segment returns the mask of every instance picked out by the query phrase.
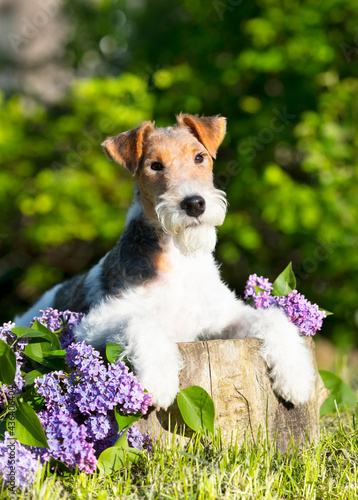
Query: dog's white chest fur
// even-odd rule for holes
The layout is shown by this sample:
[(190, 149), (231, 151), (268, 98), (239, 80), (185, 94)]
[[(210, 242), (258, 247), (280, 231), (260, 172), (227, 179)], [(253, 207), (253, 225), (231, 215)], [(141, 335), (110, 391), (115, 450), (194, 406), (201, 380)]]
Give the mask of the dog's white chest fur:
[[(230, 298), (234, 301), (234, 295), (221, 282), (219, 272), (212, 254), (199, 252), (194, 256), (183, 256), (175, 246), (171, 245), (166, 254), (166, 269), (159, 273), (158, 278), (150, 284), (130, 293), (134, 301), (141, 304), (148, 317), (157, 315), (165, 329), (175, 342), (182, 342), (195, 340), (199, 335), (204, 335), (215, 326), (215, 318), (224, 316), (223, 302)], [(128, 298), (126, 293), (124, 298)]]

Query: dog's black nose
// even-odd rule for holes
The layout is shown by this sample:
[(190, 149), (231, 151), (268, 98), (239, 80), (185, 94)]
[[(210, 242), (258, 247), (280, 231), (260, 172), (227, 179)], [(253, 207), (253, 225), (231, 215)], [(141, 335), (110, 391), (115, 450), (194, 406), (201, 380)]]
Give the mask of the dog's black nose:
[(195, 217), (199, 217), (205, 210), (205, 199), (200, 196), (196, 195), (194, 196), (190, 196), (183, 199), (180, 206), (185, 211), (188, 216)]

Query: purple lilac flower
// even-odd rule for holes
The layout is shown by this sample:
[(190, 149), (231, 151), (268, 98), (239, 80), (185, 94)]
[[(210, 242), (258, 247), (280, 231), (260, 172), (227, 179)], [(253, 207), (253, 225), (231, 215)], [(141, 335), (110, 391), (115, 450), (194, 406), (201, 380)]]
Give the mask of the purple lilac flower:
[[(71, 446), (60, 456), (59, 443), (63, 441), (62, 429), (60, 425), (55, 426), (53, 420), (48, 420), (47, 416), (60, 415), (62, 420), (83, 423), (82, 435), (71, 435), (74, 441), (73, 448), (78, 449), (77, 440), (89, 442), (93, 445), (93, 452), (97, 457), (106, 447), (113, 446), (118, 437), (118, 428), (114, 415), (114, 407), (118, 406), (123, 414), (131, 414), (146, 413), (152, 397), (144, 391), (126, 365), (122, 362), (105, 365), (98, 351), (83, 342), (73, 343), (67, 348), (66, 363), (73, 370), (69, 375), (57, 370), (35, 380), (35, 386), (39, 394), (44, 397), (46, 410), (41, 413), (44, 427), (50, 447), (48, 454), (65, 462), (69, 467), (73, 467), (81, 457), (70, 457)], [(140, 443), (149, 449), (149, 443), (148, 439), (142, 436)], [(47, 456), (44, 452), (43, 458)]]
[(6, 323), (5, 322), (1, 328), (0, 326), (0, 339), (7, 343), (8, 345), (12, 345), (13, 343), (16, 339), (16, 335), (11, 332), (11, 329), (15, 327), (15, 323), (10, 321), (11, 322)]
[(275, 297), (270, 294), (271, 293), (264, 291), (266, 292), (257, 292), (257, 294), (253, 296), (254, 304), (256, 308), (259, 308), (266, 309), (276, 304), (276, 302)]
[(54, 332), (58, 332), (62, 327), (62, 323), (59, 311), (50, 307), (45, 310), (39, 310), (39, 314), (40, 312), (42, 316), (34, 317), (32, 322), (29, 324), (32, 325), (36, 320), (49, 329)]
[(124, 414), (135, 414), (139, 412), (146, 413), (152, 397), (144, 391), (126, 365), (120, 361), (110, 364), (107, 369), (98, 352), (93, 347), (81, 342), (71, 344), (67, 350), (66, 361), (68, 365), (75, 368), (68, 378), (64, 380), (72, 404), (74, 404), (82, 414), (87, 415), (93, 412), (104, 414), (118, 405)]
[(127, 437), (128, 443), (130, 447), (149, 452), (152, 452), (153, 447), (153, 443), (151, 437), (147, 434), (141, 432), (138, 428), (136, 424), (132, 424), (129, 428), (127, 432)]
[(14, 473), (15, 486), (19, 488), (23, 488), (34, 481), (35, 472), (42, 466), (39, 461), (29, 449), (11, 437), (7, 431), (4, 433), (5, 439), (4, 441), (0, 442), (0, 477), (7, 486), (12, 487), (13, 485), (12, 481), (11, 466), (13, 465), (12, 458), (14, 455), (15, 475)]
[(42, 449), (43, 451), (39, 451), (42, 460), (48, 461), (51, 456), (58, 460), (62, 461), (69, 467), (74, 468), (78, 467), (79, 470), (88, 473), (92, 473), (96, 470), (97, 462), (94, 449), (93, 444), (87, 441), (88, 437), (86, 426), (78, 423), (73, 419), (68, 411), (62, 408), (56, 408), (49, 410), (41, 410), (38, 415), (40, 421), (44, 428), (50, 449)]
[[(91, 418), (91, 417), (88, 418), (85, 424), (88, 428), (91, 424), (92, 429), (97, 425), (101, 425), (103, 419), (105, 419), (105, 423), (102, 424), (105, 430), (109, 427), (106, 436), (93, 442), (96, 453), (97, 458), (102, 451), (110, 447), (114, 446), (119, 437), (118, 427), (115, 416), (114, 411), (108, 411), (107, 416), (99, 415), (101, 416), (94, 417), (90, 424), (88, 422)], [(96, 432), (99, 437), (99, 431), (88, 430), (88, 434), (93, 436), (93, 440), (94, 439)], [(102, 437), (104, 434), (104, 429), (101, 432)]]
[(249, 277), (246, 284), (244, 298), (247, 299), (252, 296), (256, 296), (256, 291), (255, 286), (260, 288), (266, 292), (271, 292), (273, 288), (273, 286), (269, 281), (268, 279), (263, 277), (259, 277), (255, 274), (253, 274), (249, 276)]
[(94, 441), (98, 441), (106, 439), (114, 423), (112, 419), (107, 415), (100, 415), (96, 416), (92, 415), (86, 420), (85, 424), (87, 429), (87, 433), (90, 438)]
[[(7, 343), (8, 345), (12, 347), (16, 357), (16, 369), (15, 378), (13, 383), (11, 387), (11, 395), (12, 397), (21, 393), (24, 386), (25, 382), (21, 374), (21, 370), (24, 364), (24, 358), (22, 353), (26, 344), (28, 343), (26, 339), (20, 339), (16, 342), (17, 336), (10, 330), (15, 327), (15, 323), (11, 322), (7, 322), (9, 323), (4, 323), (2, 327), (0, 327), (0, 339)], [(3, 385), (3, 391), (0, 391), (0, 408), (4, 407), (5, 400), (4, 393), (7, 399), (9, 395), (9, 389), (7, 385)]]
[[(16, 326), (14, 322), (7, 322), (9, 323), (4, 323), (2, 327), (0, 327), (0, 339), (7, 343), (15, 352), (22, 353), (25, 347), (28, 343), (28, 339), (24, 338), (17, 339), (17, 335), (11, 332), (11, 329)], [(18, 358), (21, 359), (23, 358)]]
[(61, 335), (60, 342), (63, 349), (66, 349), (69, 345), (75, 341), (74, 332), (76, 327), (81, 321), (85, 314), (81, 313), (73, 312), (67, 310), (59, 314), (61, 314), (64, 322), (64, 326), (62, 330)]
[(65, 406), (74, 414), (79, 413), (83, 415), (101, 414), (106, 415), (108, 410), (112, 410), (118, 404), (123, 414), (129, 414), (146, 413), (151, 401), (151, 396), (143, 390), (126, 365), (122, 362), (113, 363), (106, 367), (98, 352), (93, 347), (82, 342), (71, 344), (67, 350), (66, 363), (74, 369), (69, 376), (60, 371), (53, 372), (35, 380), (35, 386), (39, 394), (45, 398), (46, 407), (51, 408), (56, 405)]
[[(320, 311), (317, 305), (310, 302), (301, 294), (294, 290), (286, 296), (274, 296), (270, 293), (273, 288), (271, 283), (265, 277), (259, 277), (255, 274), (249, 276), (245, 290), (245, 298), (252, 298), (255, 307), (263, 309), (274, 306), (280, 308), (287, 316), (290, 322), (294, 323), (299, 329), (301, 334), (307, 336), (315, 335), (316, 331), (321, 329), (322, 325), (322, 319), (326, 317), (325, 311)], [(256, 292), (255, 286), (262, 288), (265, 292)]]
[(307, 336), (314, 335), (316, 331), (321, 329), (322, 325), (322, 321), (326, 316), (326, 311), (320, 311), (317, 305), (312, 303), (296, 290), (294, 290), (286, 297), (277, 297), (277, 304), (287, 315), (290, 321), (297, 326), (302, 334)]
[(66, 406), (67, 401), (64, 392), (63, 388), (61, 385), (60, 380), (64, 378), (64, 371), (55, 371), (48, 374), (45, 374), (40, 378), (35, 379), (34, 385), (37, 390), (38, 394), (45, 398), (46, 406), (47, 409), (51, 409), (60, 406)]
[(62, 312), (52, 308), (47, 308), (45, 311), (40, 309), (41, 316), (34, 317), (32, 324), (36, 319), (42, 324), (55, 333), (59, 333), (61, 346), (65, 350), (69, 345), (75, 341), (74, 334), (75, 327), (80, 323), (84, 315), (83, 313), (72, 312), (67, 310)]

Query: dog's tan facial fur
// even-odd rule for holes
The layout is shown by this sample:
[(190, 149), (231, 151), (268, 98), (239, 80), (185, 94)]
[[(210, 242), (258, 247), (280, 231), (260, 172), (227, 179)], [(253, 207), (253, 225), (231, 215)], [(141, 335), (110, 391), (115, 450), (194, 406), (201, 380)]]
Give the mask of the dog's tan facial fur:
[(154, 123), (147, 121), (144, 122), (138, 127), (129, 131), (121, 133), (116, 136), (107, 138), (102, 144), (102, 145), (107, 156), (110, 160), (114, 160), (124, 166), (134, 175), (138, 167), (139, 162), (143, 154), (143, 145), (146, 139), (154, 130)]
[[(211, 157), (201, 143), (187, 130), (181, 130), (174, 126), (172, 129), (158, 129), (153, 132), (147, 140), (144, 149), (144, 155), (141, 163), (135, 175), (136, 180), (140, 189), (142, 206), (147, 217), (152, 220), (156, 217), (154, 208), (157, 204), (161, 195), (168, 192), (168, 188), (172, 188), (176, 185), (180, 185), (184, 182), (189, 182), (194, 178), (196, 182), (200, 181), (206, 184), (212, 184), (213, 180), (212, 168), (213, 164)], [(160, 163), (164, 169), (159, 171), (153, 170), (152, 164)], [(202, 157), (202, 163), (196, 163), (195, 158), (200, 154)]]
[(215, 159), (217, 150), (221, 143), (225, 135), (226, 129), (226, 118), (218, 116), (210, 117), (198, 117), (197, 115), (179, 114), (177, 120), (179, 127), (184, 128), (184, 127), (188, 128), (191, 132), (205, 147), (211, 156)]
[[(146, 216), (153, 221), (157, 219), (155, 208), (161, 195), (168, 191), (168, 187), (195, 179), (196, 182), (201, 181), (207, 184), (213, 184), (212, 167), (216, 152), (225, 134), (226, 126), (226, 119), (222, 117), (200, 117), (187, 114), (179, 114), (177, 118), (177, 125), (172, 127), (155, 129), (153, 122), (144, 122), (138, 127), (134, 129), (109, 138), (104, 142), (103, 146), (108, 157), (124, 165), (134, 176), (138, 184), (141, 197), (141, 205)], [(153, 170), (152, 165), (159, 162), (163, 167), (161, 171)], [(201, 155), (202, 161), (197, 163), (196, 159), (197, 155)]]

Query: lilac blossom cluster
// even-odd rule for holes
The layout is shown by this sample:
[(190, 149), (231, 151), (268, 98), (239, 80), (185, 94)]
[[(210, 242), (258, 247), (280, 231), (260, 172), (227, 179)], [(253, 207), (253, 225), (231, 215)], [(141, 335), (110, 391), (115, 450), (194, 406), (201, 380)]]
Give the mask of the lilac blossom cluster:
[[(76, 343), (74, 337), (74, 329), (84, 315), (68, 311), (60, 312), (49, 307), (46, 311), (40, 311), (41, 316), (34, 318), (33, 322), (37, 320), (59, 336), (61, 346), (66, 352), (65, 362), (68, 369), (50, 372), (35, 380), (35, 387), (38, 394), (44, 398), (44, 408), (37, 414), (45, 431), (49, 448), (34, 448), (21, 445), (17, 442), (19, 458), (24, 454), (24, 463), (31, 456), (34, 464), (47, 462), (51, 457), (64, 463), (70, 468), (76, 468), (87, 473), (95, 472), (98, 457), (103, 450), (114, 445), (119, 437), (118, 427), (115, 417), (114, 407), (123, 415), (138, 415), (147, 413), (148, 407), (151, 403), (151, 396), (145, 392), (127, 366), (121, 361), (105, 364), (98, 351), (82, 342)], [(20, 343), (11, 331), (15, 324), (10, 322), (0, 327), (0, 338), (12, 346), (18, 360), (15, 381), (12, 388), (15, 394), (21, 393), (25, 383), (20, 373), (26, 359), (22, 354), (26, 341)], [(129, 445), (138, 449), (152, 451), (152, 439), (132, 425), (128, 430), (127, 437)], [(7, 447), (6, 441), (0, 444), (0, 457), (4, 454)], [(0, 405), (7, 402), (0, 390)], [(0, 467), (0, 476), (5, 472)], [(36, 469), (29, 467), (26, 472)], [(34, 474), (25, 476), (31, 479)], [(4, 384), (5, 397), (7, 387)]]
[(38, 448), (34, 450), (35, 454), (41, 459), (41, 462), (46, 462), (52, 457), (65, 463), (67, 467), (75, 469), (77, 465), (78, 470), (88, 473), (92, 473), (96, 470), (97, 460), (93, 442), (88, 442), (88, 433), (85, 425), (77, 422), (66, 409), (58, 406), (48, 410), (41, 410), (38, 415), (40, 421), (45, 431), (49, 447), (48, 449)]
[(130, 426), (127, 432), (127, 438), (129, 446), (141, 450), (146, 450), (147, 452), (151, 452), (153, 448), (153, 443), (151, 437), (147, 434), (141, 432), (138, 428), (136, 424), (132, 424), (134, 425)]
[(321, 329), (322, 325), (322, 321), (326, 316), (326, 312), (319, 309), (317, 305), (312, 303), (296, 290), (292, 290), (287, 296), (277, 296), (270, 294), (273, 290), (273, 286), (267, 278), (259, 277), (255, 274), (249, 276), (246, 285), (244, 298), (252, 300), (256, 308), (266, 309), (273, 306), (279, 307), (287, 315), (288, 319), (298, 327), (301, 334), (307, 336), (315, 335), (316, 331)]
[(71, 343), (75, 341), (74, 334), (75, 327), (80, 323), (84, 314), (73, 312), (67, 310), (62, 312), (52, 308), (48, 308), (45, 311), (40, 309), (41, 316), (35, 317), (31, 323), (32, 325), (37, 320), (43, 325), (53, 332), (60, 334), (59, 338), (62, 348), (66, 349)]
[[(126, 365), (120, 361), (105, 365), (98, 351), (83, 342), (71, 344), (66, 351), (66, 363), (73, 371), (69, 374), (59, 371), (55, 371), (35, 380), (35, 387), (38, 393), (44, 398), (46, 409), (40, 412), (39, 417), (43, 424), (49, 441), (51, 456), (66, 463), (69, 467), (75, 467), (86, 472), (93, 472), (96, 467), (96, 456), (102, 451), (115, 443), (119, 436), (114, 415), (115, 406), (123, 415), (146, 413), (151, 402), (151, 396), (144, 391)], [(45, 451), (44, 459), (48, 456)], [(84, 443), (91, 443), (87, 447)]]

